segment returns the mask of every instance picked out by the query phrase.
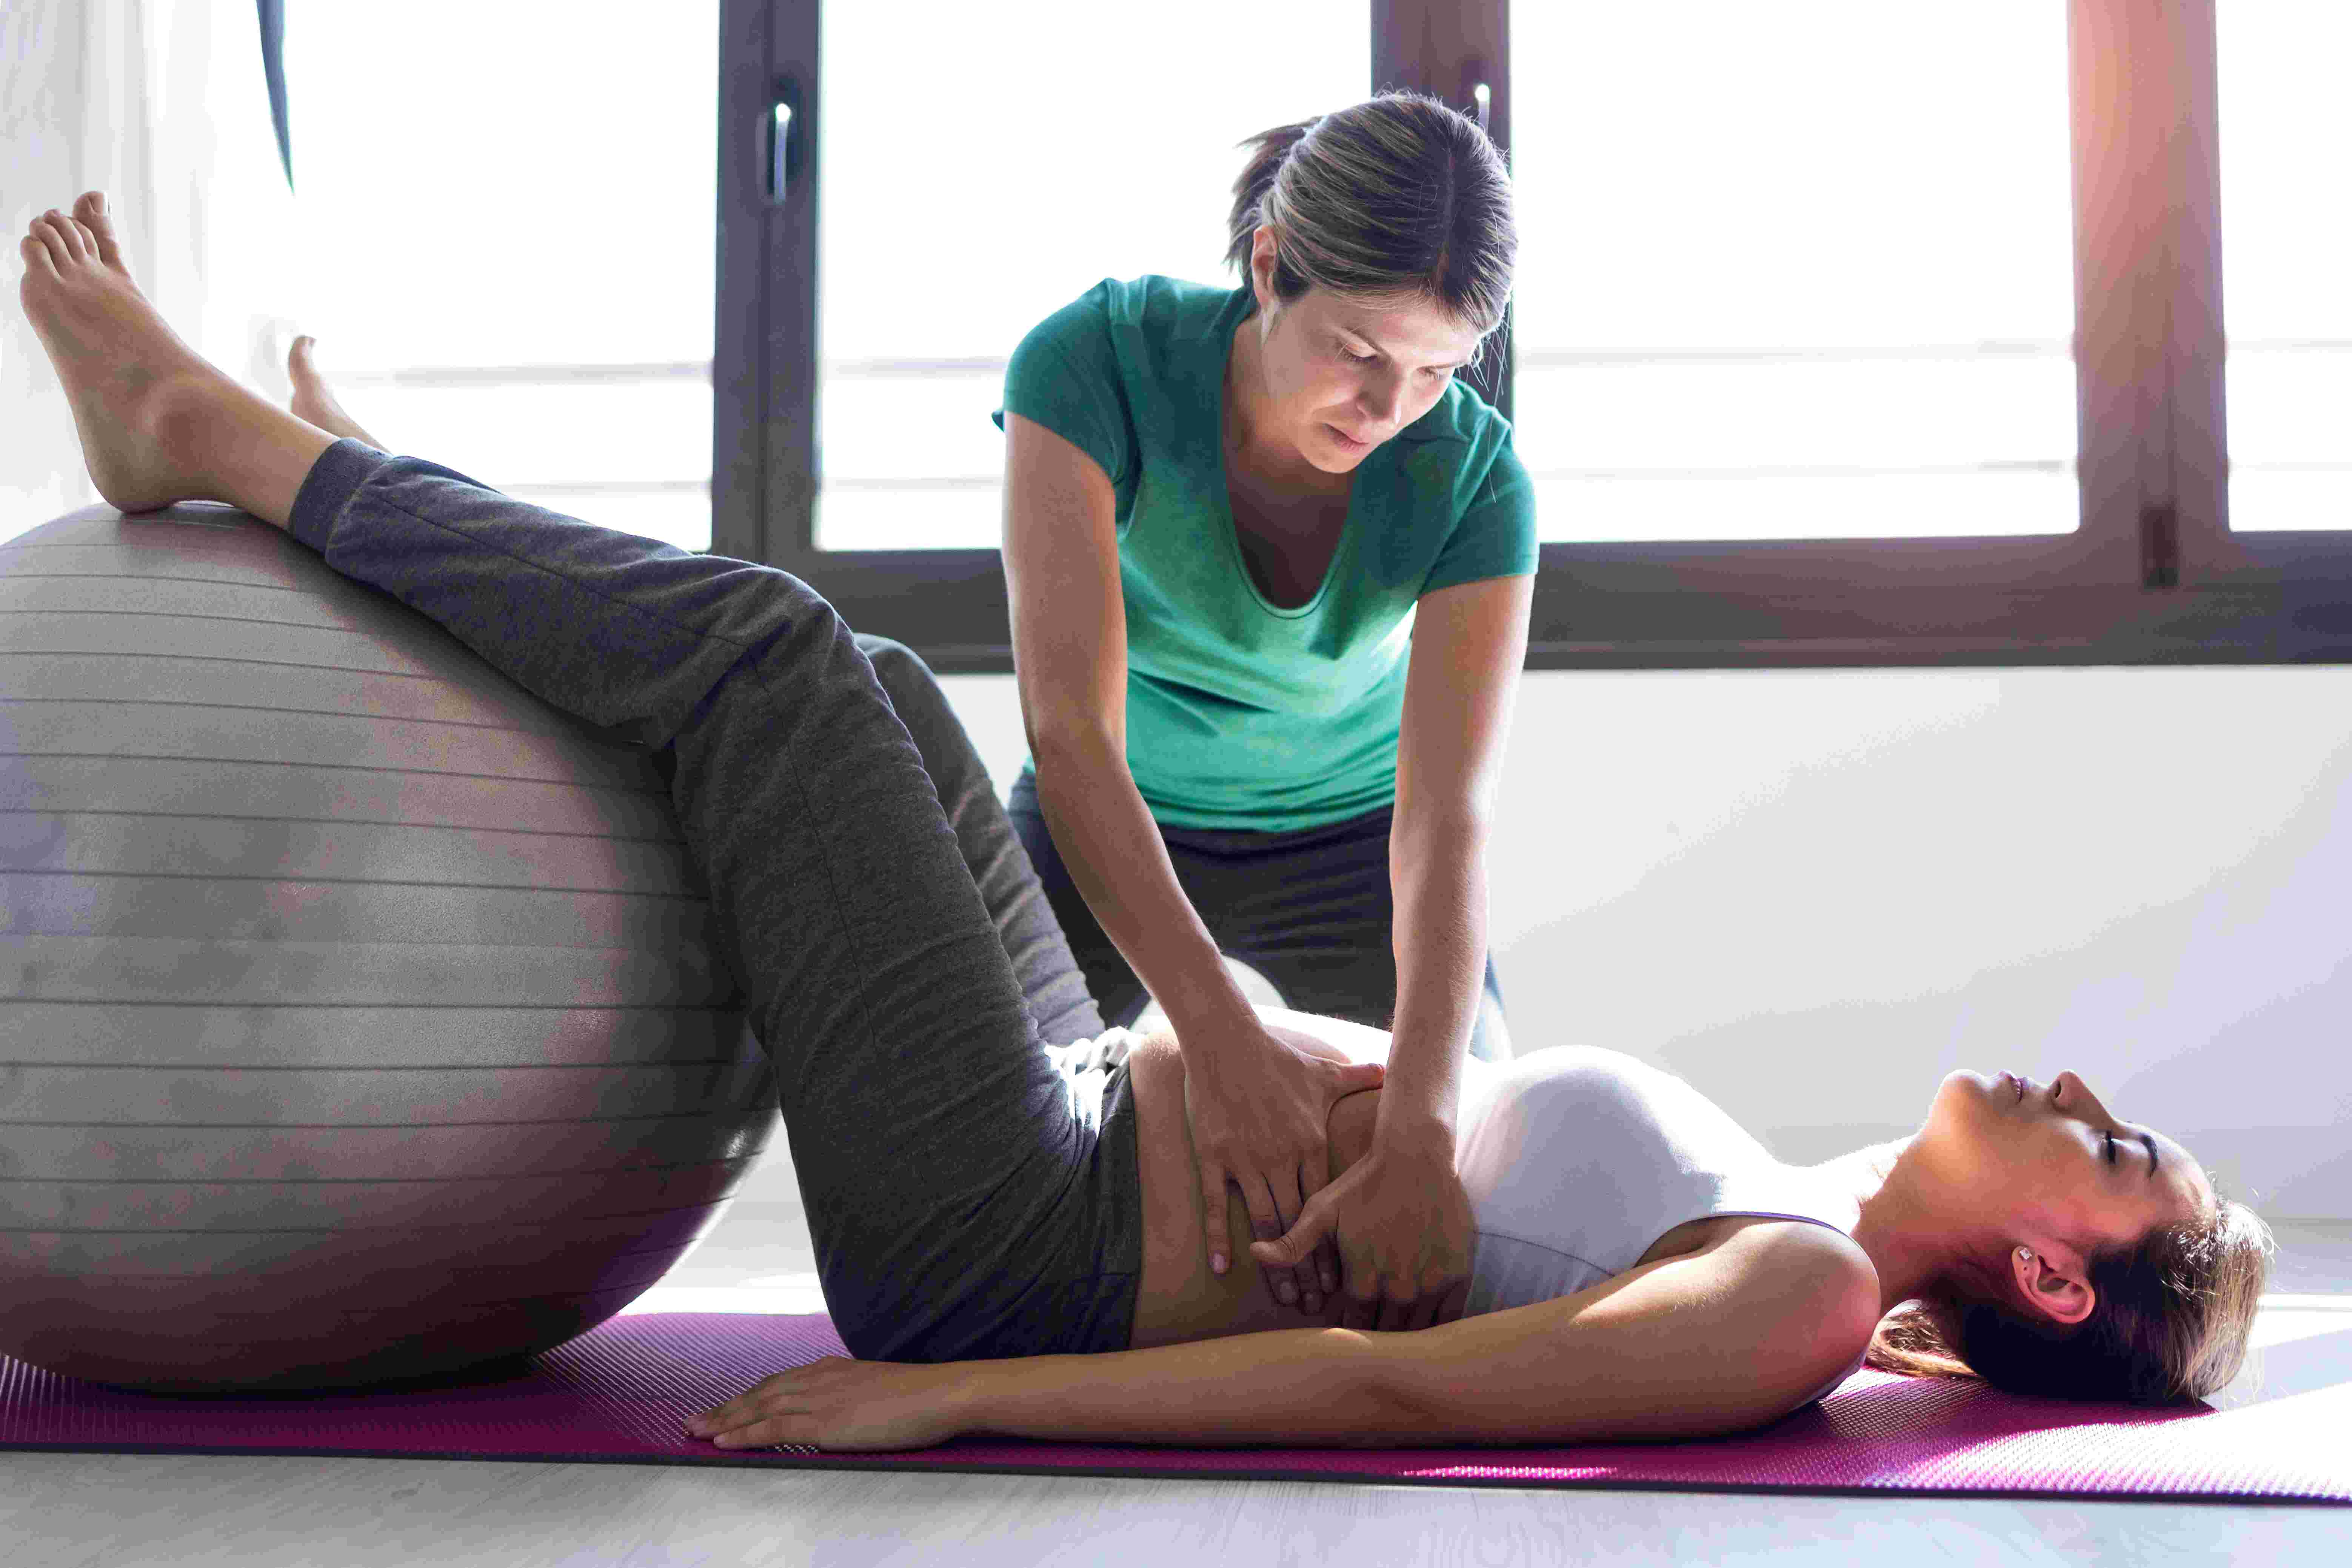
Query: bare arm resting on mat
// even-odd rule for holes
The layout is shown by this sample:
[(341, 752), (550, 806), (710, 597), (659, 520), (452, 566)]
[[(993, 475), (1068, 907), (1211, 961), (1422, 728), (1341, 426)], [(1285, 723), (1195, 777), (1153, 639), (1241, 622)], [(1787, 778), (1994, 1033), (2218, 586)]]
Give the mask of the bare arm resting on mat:
[(1569, 1297), (1409, 1333), (1300, 1328), (1110, 1354), (908, 1366), (830, 1359), (772, 1377), (688, 1426), (728, 1448), (790, 1443), (847, 1450), (922, 1447), (966, 1435), (1192, 1446), (1432, 1447), (1685, 1439), (1732, 1433), (1773, 1422), (1849, 1363), (1867, 1342), (1879, 1318), (1879, 1283), (1865, 1257), (1844, 1237), (1816, 1227), (1766, 1226), (1741, 1229), (1704, 1251), (1649, 1263)]

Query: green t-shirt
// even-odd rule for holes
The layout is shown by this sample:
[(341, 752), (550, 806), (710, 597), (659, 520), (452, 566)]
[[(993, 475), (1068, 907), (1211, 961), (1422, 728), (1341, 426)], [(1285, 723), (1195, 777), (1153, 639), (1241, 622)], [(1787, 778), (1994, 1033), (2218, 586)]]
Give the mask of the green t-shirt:
[(1177, 827), (1286, 831), (1339, 822), (1391, 805), (1413, 606), (1421, 595), (1465, 582), (1534, 572), (1538, 555), (1531, 485), (1511, 448), (1509, 423), (1458, 379), (1428, 413), (1366, 456), (1356, 471), (1345, 525), (1323, 585), (1304, 605), (1276, 607), (1256, 588), (1239, 548), (1226, 486), (1222, 433), (1223, 385), (1232, 335), (1253, 304), (1249, 294), (1150, 275), (1130, 281), (1105, 280), (1032, 330), (1010, 358), (1003, 407), (1055, 432), (1095, 458), (1113, 483), (1128, 639), (1127, 750), (1131, 774), (1157, 822)]

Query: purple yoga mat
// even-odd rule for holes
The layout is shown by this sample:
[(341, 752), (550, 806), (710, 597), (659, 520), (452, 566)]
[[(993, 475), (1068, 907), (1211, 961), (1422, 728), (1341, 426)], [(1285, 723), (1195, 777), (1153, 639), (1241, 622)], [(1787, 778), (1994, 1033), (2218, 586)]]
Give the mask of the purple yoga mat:
[(2296, 1411), (2294, 1399), (2229, 1412), (2158, 1412), (2007, 1395), (1982, 1386), (1858, 1373), (1822, 1402), (1759, 1432), (1714, 1441), (1535, 1449), (1228, 1450), (974, 1440), (914, 1452), (874, 1456), (718, 1449), (683, 1436), (682, 1420), (785, 1366), (845, 1352), (824, 1315), (653, 1314), (618, 1319), (538, 1359), (525, 1375), (439, 1391), (265, 1398), (154, 1396), (65, 1378), (0, 1357), (0, 1448), (330, 1455), (1235, 1478), (1471, 1485), (2352, 1501), (2352, 1453), (2337, 1405)]

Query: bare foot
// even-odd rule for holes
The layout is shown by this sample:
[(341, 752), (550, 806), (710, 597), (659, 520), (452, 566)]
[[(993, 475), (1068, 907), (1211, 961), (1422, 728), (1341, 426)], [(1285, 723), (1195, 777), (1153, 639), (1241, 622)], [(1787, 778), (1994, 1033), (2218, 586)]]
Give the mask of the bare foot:
[(353, 439), (381, 450), (388, 450), (344, 411), (314, 365), (310, 355), (316, 339), (306, 335), (295, 339), (288, 358), (288, 373), (294, 391), (288, 405), (293, 415), (334, 436)]
[(76, 203), (70, 217), (53, 209), (34, 220), (18, 248), (26, 266), (19, 299), (67, 391), (89, 469), (101, 497), (126, 512), (152, 510), (184, 499), (206, 499), (202, 478), (171, 441), (182, 407), (204, 396), (217, 374), (169, 329), (140, 293), (127, 270), (101, 195), (90, 192)]
[(123, 259), (102, 195), (92, 191), (77, 201), (70, 216), (52, 209), (33, 221), (18, 247), (26, 268), (19, 298), (68, 396), (88, 468), (102, 498), (125, 512), (151, 511), (182, 500), (227, 500), (282, 527), (302, 477), (331, 437), (253, 395), (205, 360), (172, 331), (135, 286)]

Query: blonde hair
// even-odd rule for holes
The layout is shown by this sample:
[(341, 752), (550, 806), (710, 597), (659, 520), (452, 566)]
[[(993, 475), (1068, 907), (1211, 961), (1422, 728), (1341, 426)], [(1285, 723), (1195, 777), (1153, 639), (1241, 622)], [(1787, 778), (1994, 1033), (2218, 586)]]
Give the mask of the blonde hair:
[(1339, 111), (1264, 132), (1244, 142), (1252, 155), (1234, 188), (1227, 259), (1248, 278), (1255, 231), (1262, 223), (1275, 229), (1274, 293), (1286, 304), (1313, 287), (1365, 298), (1425, 297), (1483, 336), (1501, 325), (1510, 296), (1517, 243), (1509, 176), (1499, 151), (1475, 121), (1426, 95), (1388, 91)]
[(2242, 1367), (2274, 1241), (2267, 1226), (2247, 1205), (2218, 1194), (2215, 1213), (2199, 1223), (2153, 1227), (2134, 1244), (2092, 1256), (2087, 1274), (2097, 1302), (2085, 1321), (2062, 1329), (1990, 1300), (1949, 1292), (1899, 1307), (1882, 1320), (1865, 1356), (1868, 1366), (1913, 1376), (1975, 1378), (2011, 1392), (2157, 1405), (2205, 1399), (2229, 1384)]

